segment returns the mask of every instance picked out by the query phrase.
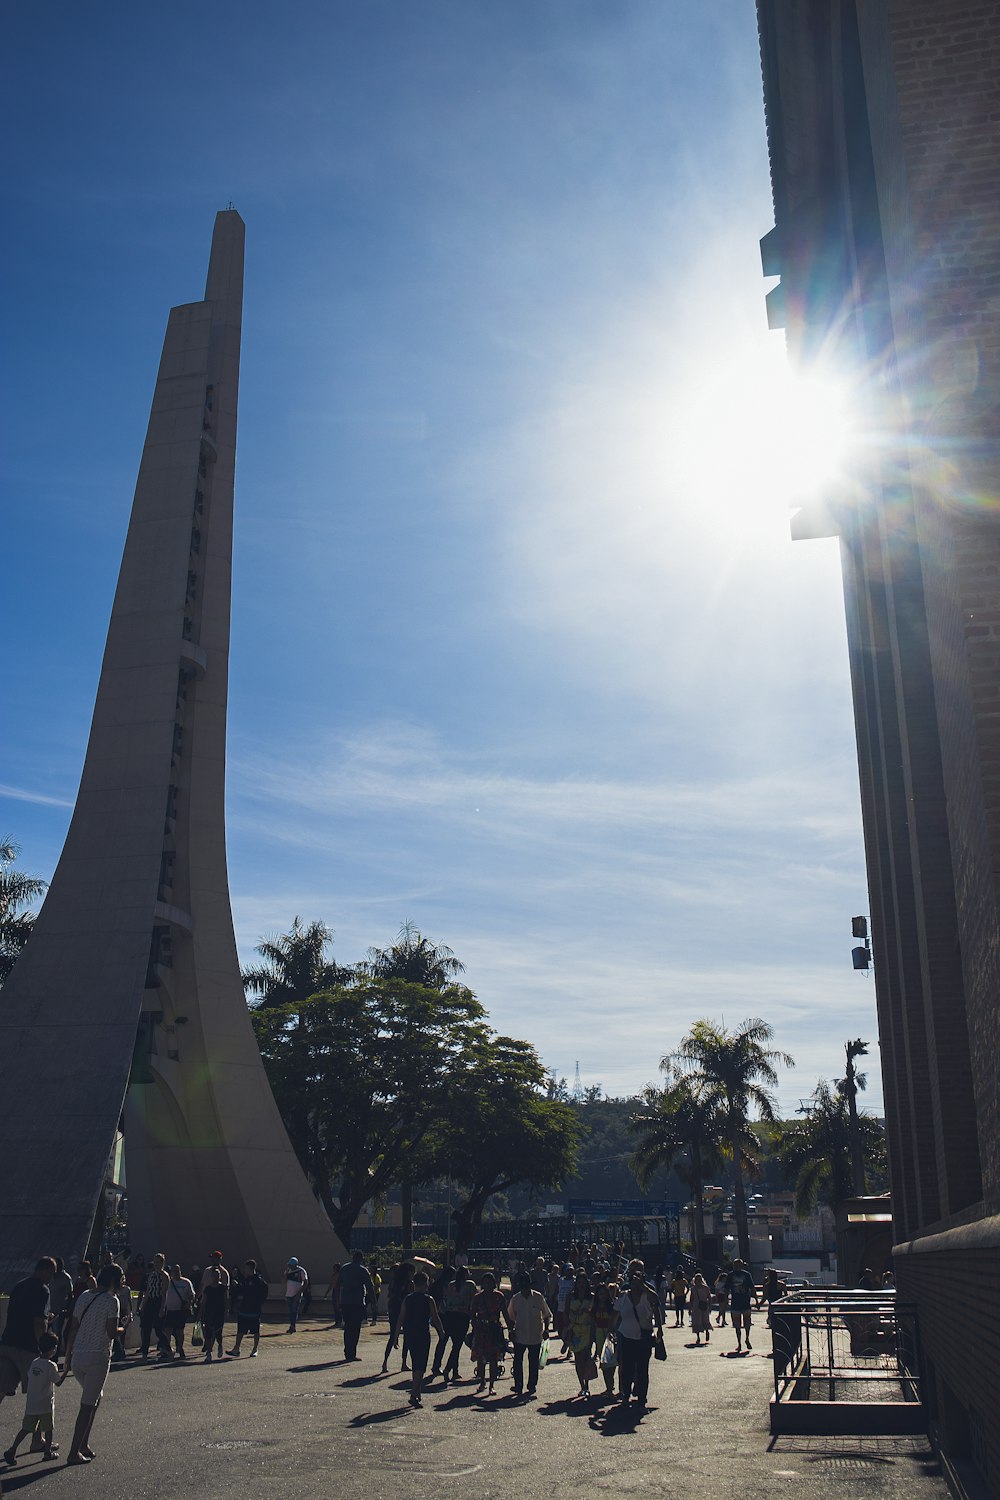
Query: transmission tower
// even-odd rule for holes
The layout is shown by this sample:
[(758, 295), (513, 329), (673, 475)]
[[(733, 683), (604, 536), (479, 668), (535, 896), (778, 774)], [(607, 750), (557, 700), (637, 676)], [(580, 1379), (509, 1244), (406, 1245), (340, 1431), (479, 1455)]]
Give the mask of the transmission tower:
[(584, 1092), (581, 1077), (579, 1061), (577, 1061), (575, 1067), (575, 1072), (572, 1090), (572, 1099), (576, 1102), (581, 1102), (584, 1096)]

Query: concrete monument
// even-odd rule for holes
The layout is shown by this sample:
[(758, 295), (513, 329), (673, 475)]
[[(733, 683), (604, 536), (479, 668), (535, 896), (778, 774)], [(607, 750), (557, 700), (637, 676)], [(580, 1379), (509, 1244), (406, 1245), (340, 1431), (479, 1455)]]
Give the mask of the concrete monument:
[(231, 208), (216, 218), (205, 298), (170, 311), (111, 619), (81, 784), (65, 845), (30, 942), (4, 988), (0, 1008), (0, 1288), (44, 1254), (82, 1255), (94, 1220), (116, 1131), (124, 1115), (130, 1245), (148, 1254), (160, 1247), (187, 1266), (221, 1249), (228, 1264), (253, 1256), (274, 1281), (291, 1253), (323, 1277), (345, 1252), (298, 1165), (271, 1094), (248, 1018), (233, 932), (225, 846), (224, 801), (234, 479), (243, 282), (244, 223)]

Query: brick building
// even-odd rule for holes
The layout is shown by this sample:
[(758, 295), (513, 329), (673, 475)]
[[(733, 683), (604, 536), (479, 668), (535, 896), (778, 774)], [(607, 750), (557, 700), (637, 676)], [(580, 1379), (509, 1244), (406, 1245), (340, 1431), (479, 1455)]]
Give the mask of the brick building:
[(1000, 1495), (1000, 480), (1000, 5), (991, 0), (757, 0), (776, 228), (761, 242), (765, 274), (781, 277), (767, 299), (771, 326), (785, 327), (791, 359), (848, 378), (860, 420), (856, 450), (836, 494), (795, 517), (795, 536), (840, 536), (859, 760), (894, 1208), (894, 1257), (900, 1296), (918, 1303), (931, 1431), (959, 1492)]

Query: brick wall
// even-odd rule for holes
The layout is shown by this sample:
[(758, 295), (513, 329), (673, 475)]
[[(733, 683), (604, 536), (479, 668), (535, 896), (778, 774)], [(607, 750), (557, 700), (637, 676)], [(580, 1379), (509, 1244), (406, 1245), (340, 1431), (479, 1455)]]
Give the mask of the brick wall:
[(907, 393), (920, 435), (919, 472), (926, 503), (923, 547), (929, 580), (938, 700), (962, 954), (964, 989), (985, 1198), (1000, 1198), (1000, 1086), (996, 1061), (1000, 1053), (1000, 557), (1000, 478), (997, 461), (1000, 410), (1000, 10), (986, 0), (889, 0), (891, 53), (909, 203), (909, 334), (901, 351)]
[[(990, 1249), (915, 1254), (896, 1258), (896, 1277), (899, 1301), (917, 1303), (920, 1343), (932, 1366), (936, 1390), (924, 1393), (943, 1447), (953, 1460), (985, 1462), (985, 1473), (994, 1494), (1000, 1496), (1000, 1393), (1000, 1281), (997, 1264), (998, 1250)], [(985, 1436), (985, 1455), (975, 1453), (977, 1416)], [(956, 1407), (974, 1414), (971, 1425), (956, 1412)]]

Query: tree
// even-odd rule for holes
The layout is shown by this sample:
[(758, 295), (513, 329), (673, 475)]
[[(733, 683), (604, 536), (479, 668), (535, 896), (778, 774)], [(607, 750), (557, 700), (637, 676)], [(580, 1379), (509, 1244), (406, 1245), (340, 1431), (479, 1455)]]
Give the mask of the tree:
[[(775, 1153), (789, 1175), (794, 1172), (796, 1194), (795, 1211), (799, 1218), (807, 1217), (821, 1199), (833, 1208), (854, 1194), (850, 1139), (851, 1125), (848, 1099), (842, 1088), (833, 1089), (826, 1080), (820, 1079), (809, 1100), (800, 1107), (801, 1120), (786, 1122), (778, 1128)], [(885, 1136), (881, 1124), (869, 1115), (857, 1116), (860, 1145), (873, 1173), (885, 1172)]]
[(256, 997), (260, 1008), (276, 1008), (303, 1003), (318, 993), (346, 983), (354, 972), (326, 958), (326, 950), (333, 938), (332, 930), (321, 921), (314, 921), (304, 927), (296, 915), (290, 931), (264, 940), (256, 950), (264, 960), (264, 964), (246, 967), (242, 973), (243, 985), (250, 996)]
[(395, 944), (389, 949), (370, 948), (358, 967), (359, 971), (374, 979), (400, 979), (429, 988), (443, 990), (455, 981), (464, 970), (464, 966), (446, 945), (432, 943), (411, 921), (405, 921), (400, 928)]
[(691, 1190), (693, 1209), (693, 1245), (695, 1256), (701, 1259), (703, 1248), (705, 1176), (707, 1172), (719, 1166), (721, 1157), (719, 1145), (725, 1134), (725, 1121), (715, 1093), (672, 1067), (667, 1067), (667, 1081), (662, 1091), (650, 1085), (642, 1096), (646, 1109), (633, 1117), (631, 1129), (642, 1137), (630, 1162), (642, 1189), (646, 1191), (656, 1172), (674, 1167), (678, 1158), (686, 1156), (688, 1162), (678, 1169)]
[(476, 1042), (466, 1066), (453, 1075), (446, 1119), (434, 1147), (434, 1167), (464, 1188), (464, 1197), (454, 1212), (457, 1251), (465, 1251), (479, 1230), (487, 1202), (517, 1184), (540, 1188), (559, 1186), (575, 1170), (580, 1131), (576, 1113), (569, 1105), (546, 1097), (547, 1073), (531, 1044), (491, 1033)]
[(863, 1196), (866, 1190), (864, 1157), (857, 1105), (857, 1093), (865, 1089), (867, 1080), (865, 1074), (857, 1073), (854, 1066), (855, 1058), (868, 1055), (868, 1044), (859, 1039), (845, 1042), (846, 1066), (846, 1077), (838, 1082), (838, 1088), (844, 1096), (848, 1107), (851, 1166), (854, 1196)]
[(253, 1009), (252, 1019), (272, 1090), (300, 1161), (342, 1239), (347, 1245), (362, 1205), (401, 1180), (405, 1167), (447, 1111), (452, 1079), (470, 1066), (475, 1046), (487, 1035), (483, 1008), (467, 988), (453, 984), (440, 991), (396, 979), (361, 978), (300, 1003)]
[(0, 840), (0, 986), (7, 979), (17, 958), (27, 942), (36, 916), (29, 908), (46, 890), (46, 882), (14, 869), (14, 864), (21, 852), (20, 846), (7, 836)]
[[(751, 1109), (755, 1109), (763, 1120), (775, 1120), (772, 1090), (777, 1084), (776, 1062), (792, 1068), (794, 1061), (788, 1054), (767, 1046), (773, 1036), (773, 1027), (759, 1018), (750, 1018), (732, 1033), (723, 1025), (703, 1019), (696, 1022), (679, 1047), (679, 1056), (693, 1082), (715, 1099), (724, 1116), (726, 1138), (733, 1169), (734, 1203), (740, 1257), (749, 1263), (750, 1247), (744, 1172), (748, 1164), (746, 1147)], [(663, 1059), (668, 1066), (672, 1059)]]

